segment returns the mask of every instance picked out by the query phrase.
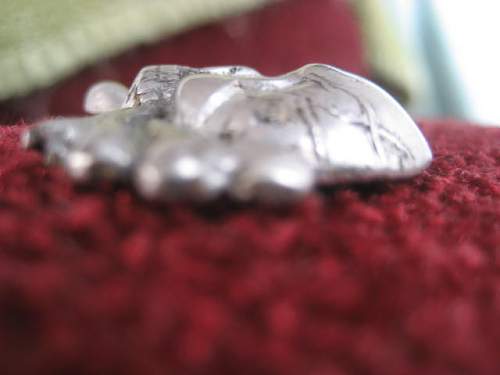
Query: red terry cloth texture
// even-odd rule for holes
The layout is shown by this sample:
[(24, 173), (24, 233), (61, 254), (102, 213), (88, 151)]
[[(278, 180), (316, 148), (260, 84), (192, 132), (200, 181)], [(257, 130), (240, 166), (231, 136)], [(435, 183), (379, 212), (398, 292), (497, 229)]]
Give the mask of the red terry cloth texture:
[[(128, 189), (105, 186), (78, 189), (58, 167), (44, 167), (40, 153), (19, 149), (18, 140), (24, 124), (0, 127), (0, 374), (313, 374), (500, 374), (500, 131), (444, 121), (422, 124), (436, 157), (428, 171), (408, 181), (336, 188), (317, 192), (297, 206), (281, 210), (223, 201), (199, 208), (187, 204), (157, 205), (143, 202)], [(331, 63), (358, 73), (365, 73), (357, 27), (345, 0), (296, 0), (200, 29), (117, 58), (87, 70), (57, 87), (18, 101), (3, 104), (0, 115), (2, 119), (79, 113), (84, 90), (97, 79), (117, 79), (129, 83), (142, 64), (177, 63), (199, 66), (239, 63), (254, 66), (271, 75), (311, 62)]]
[(489, 129), (440, 121), (423, 127), (435, 154), (433, 165), (418, 177), (405, 181), (332, 189), (315, 193), (298, 206), (280, 210), (222, 201), (203, 207), (146, 204), (125, 188), (75, 188), (60, 168), (44, 167), (40, 153), (19, 149), (18, 139), (23, 126), (0, 127), (0, 366), (3, 374), (320, 374), (500, 374), (500, 129)]

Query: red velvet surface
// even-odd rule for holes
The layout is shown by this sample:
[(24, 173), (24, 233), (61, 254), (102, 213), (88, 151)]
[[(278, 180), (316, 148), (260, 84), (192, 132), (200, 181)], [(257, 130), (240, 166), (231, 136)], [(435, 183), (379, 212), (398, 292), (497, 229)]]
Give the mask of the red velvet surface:
[[(0, 126), (0, 374), (317, 374), (499, 374), (500, 366), (500, 130), (475, 127), (447, 121), (422, 124), (436, 156), (432, 166), (420, 176), (404, 182), (342, 187), (315, 193), (299, 206), (281, 210), (223, 201), (207, 206), (146, 204), (124, 187), (76, 188), (58, 167), (44, 167), (40, 153), (21, 150), (17, 142), (24, 125)], [(129, 81), (142, 64), (175, 62), (196, 65), (244, 63), (272, 74), (313, 61), (332, 63), (359, 73), (365, 72), (356, 24), (343, 0), (298, 0), (280, 4), (222, 25), (207, 26), (177, 38), (131, 52), (87, 70), (56, 87), (23, 99), (3, 104), (0, 115), (6, 121), (78, 112), (85, 88), (96, 79), (111, 78)]]

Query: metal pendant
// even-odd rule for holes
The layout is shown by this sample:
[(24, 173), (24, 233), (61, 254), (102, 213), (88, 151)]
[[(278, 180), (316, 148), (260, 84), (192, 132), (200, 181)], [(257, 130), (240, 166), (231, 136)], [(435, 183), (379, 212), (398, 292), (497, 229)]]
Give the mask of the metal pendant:
[(417, 126), (399, 104), (379, 87), (362, 78), (326, 65), (313, 64), (278, 77), (264, 77), (251, 68), (235, 66), (198, 69), (172, 65), (149, 66), (142, 69), (129, 90), (115, 82), (103, 82), (90, 87), (85, 100), (85, 109), (95, 116), (56, 119), (41, 123), (24, 134), (23, 142), (26, 147), (42, 146), (47, 160), (61, 163), (75, 180), (113, 179), (132, 183), (145, 198), (165, 200), (184, 199), (206, 201), (227, 193), (239, 200), (255, 200), (274, 203), (295, 201), (309, 192), (314, 186), (388, 179), (399, 179), (416, 175), (429, 165), (432, 159), (430, 148)]

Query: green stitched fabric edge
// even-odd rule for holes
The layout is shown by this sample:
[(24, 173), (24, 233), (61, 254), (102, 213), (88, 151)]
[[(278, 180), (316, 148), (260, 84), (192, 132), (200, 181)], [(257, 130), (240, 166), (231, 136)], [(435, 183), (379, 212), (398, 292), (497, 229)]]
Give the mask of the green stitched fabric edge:
[(197, 25), (213, 21), (228, 15), (245, 11), (264, 4), (270, 0), (82, 0), (7, 0), (2, 6), (2, 18), (0, 28), (0, 100), (27, 94), (35, 89), (48, 86), (101, 58), (112, 56), (133, 46), (174, 34)]

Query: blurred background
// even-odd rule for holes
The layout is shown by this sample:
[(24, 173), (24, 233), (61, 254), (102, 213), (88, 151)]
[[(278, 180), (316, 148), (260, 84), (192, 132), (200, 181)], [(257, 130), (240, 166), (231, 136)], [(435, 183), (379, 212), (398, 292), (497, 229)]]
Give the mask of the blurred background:
[(500, 2), (488, 0), (325, 0), (97, 0), (1, 0), (2, 18), (0, 25), (0, 123), (9, 124), (24, 121), (30, 122), (49, 116), (82, 114), (82, 99), (86, 89), (96, 80), (111, 79), (129, 84), (142, 66), (150, 64), (182, 64), (194, 66), (241, 64), (252, 66), (265, 74), (279, 74), (313, 62), (332, 64), (374, 80), (386, 88), (417, 118), (452, 117), (487, 125), (500, 124), (500, 107), (497, 103), (496, 88), (500, 86), (500, 76), (497, 71), (500, 61), (500, 53), (493, 42), (500, 29), (497, 19)]

